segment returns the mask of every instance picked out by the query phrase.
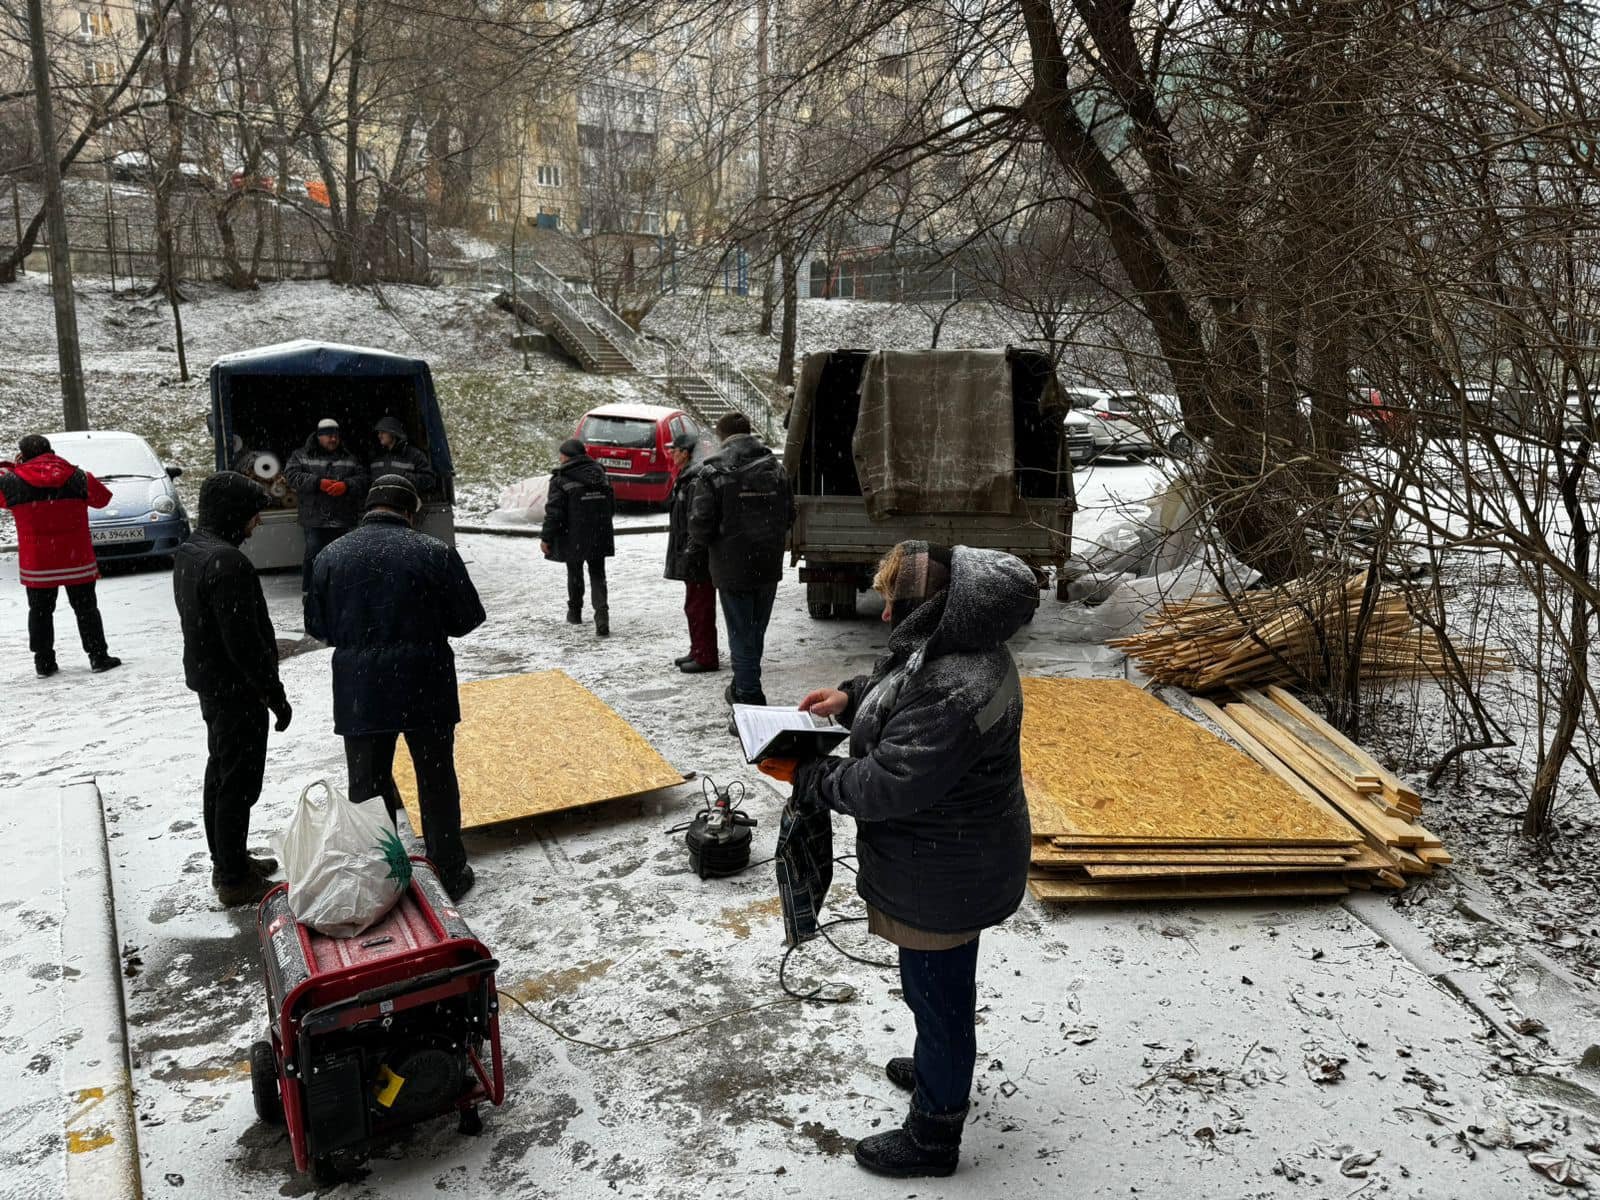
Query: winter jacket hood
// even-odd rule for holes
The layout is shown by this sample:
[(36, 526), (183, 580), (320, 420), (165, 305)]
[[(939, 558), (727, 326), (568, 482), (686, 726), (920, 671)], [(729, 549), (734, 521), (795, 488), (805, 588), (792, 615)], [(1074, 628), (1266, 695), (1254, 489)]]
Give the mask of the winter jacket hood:
[(200, 488), (198, 528), (214, 534), (235, 547), (241, 545), (246, 536), (245, 530), (251, 520), (269, 505), (270, 497), (266, 490), (247, 477), (237, 472), (228, 471), (212, 474)]
[(79, 468), (54, 453), (45, 453), (14, 465), (13, 472), (32, 486), (43, 489), (51, 489), (63, 486)]
[(890, 637), (890, 651), (909, 654), (916, 645), (926, 642), (925, 660), (945, 654), (988, 651), (1003, 644), (1019, 630), (1037, 604), (1038, 590), (1034, 574), (1019, 558), (1001, 551), (957, 546), (952, 551), (949, 585), (944, 594), (944, 604), (920, 606)]
[(571, 481), (587, 485), (602, 484), (610, 485), (603, 467), (585, 453), (571, 458), (554, 469), (553, 474), (562, 476)]
[(403, 424), (395, 416), (385, 416), (378, 421), (374, 427), (374, 434), (388, 433), (396, 438), (396, 447), (402, 447), (408, 444), (409, 440), (407, 433)]

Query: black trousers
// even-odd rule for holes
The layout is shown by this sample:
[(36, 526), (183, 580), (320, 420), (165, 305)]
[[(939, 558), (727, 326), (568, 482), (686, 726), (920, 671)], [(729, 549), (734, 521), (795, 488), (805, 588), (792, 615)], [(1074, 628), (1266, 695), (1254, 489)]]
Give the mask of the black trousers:
[(309, 596), (311, 588), (314, 562), (318, 553), (349, 530), (342, 528), (316, 528), (306, 527), (302, 529), (304, 545), (302, 568), (302, 592), (303, 614), (305, 620), (309, 622)]
[(219, 885), (245, 883), (249, 870), (248, 841), (250, 813), (262, 790), (268, 738), (269, 712), (265, 705), (253, 700), (200, 697), (201, 713), (206, 722), (208, 758), (205, 772), (203, 800), (204, 826), (214, 872)]
[[(108, 649), (102, 621), (98, 610), (95, 592), (95, 584), (92, 580), (86, 583), (66, 585), (68, 601), (75, 615), (83, 648), (91, 659), (106, 656)], [(58, 587), (26, 588), (28, 596), (28, 627), (30, 651), (37, 656), (51, 656), (54, 649), (54, 617), (59, 591)]]
[[(446, 880), (466, 865), (467, 856), (460, 832), (460, 794), (454, 763), (454, 725), (420, 730), (407, 730), (404, 734), (415, 772), (423, 828), (422, 833), (428, 857)], [(360, 803), (381, 795), (392, 819), (403, 805), (393, 775), (393, 759), (399, 733), (385, 733), (345, 737), (350, 801)]]
[(967, 1105), (976, 1059), (976, 971), (979, 941), (976, 937), (964, 945), (945, 951), (898, 950), (904, 1000), (916, 1019), (914, 1058), (916, 1085), (912, 1103), (917, 1110), (929, 1115), (945, 1115), (963, 1111)]
[(608, 589), (606, 575), (606, 559), (601, 557), (587, 560), (570, 561), (566, 562), (569, 609), (581, 613), (584, 600), (584, 569), (587, 564), (594, 613), (608, 616)]

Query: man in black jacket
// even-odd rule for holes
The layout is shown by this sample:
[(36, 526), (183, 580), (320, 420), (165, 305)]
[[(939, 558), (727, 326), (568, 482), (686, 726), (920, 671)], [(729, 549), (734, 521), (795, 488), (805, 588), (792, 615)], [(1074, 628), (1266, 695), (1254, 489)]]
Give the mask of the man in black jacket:
[(373, 479), (390, 474), (403, 476), (411, 482), (420, 496), (427, 496), (438, 488), (438, 477), (427, 453), (411, 444), (403, 424), (395, 416), (384, 416), (373, 428), (379, 445), (379, 453), (368, 463), (368, 478)]
[(460, 835), (460, 796), (454, 761), (454, 733), (460, 714), (454, 658), (448, 639), (467, 635), (487, 618), (460, 555), (445, 543), (411, 528), (421, 500), (407, 478), (392, 475), (376, 478), (366, 496), (367, 511), (359, 527), (324, 551), (315, 562), (310, 601), (310, 632), (333, 645), (334, 730), (345, 739), (351, 801), (359, 803), (381, 795), (393, 818), (402, 805), (391, 767), (398, 737), (403, 733), (414, 765), (426, 850), (452, 900), (466, 894), (474, 879)]
[(777, 458), (753, 435), (749, 421), (742, 413), (723, 415), (715, 427), (722, 450), (702, 465), (690, 505), (688, 553), (707, 555), (710, 573), (718, 594), (727, 628), (734, 678), (725, 696), (731, 703), (766, 704), (761, 684), (761, 659), (778, 583), (783, 578), (783, 553), (788, 530), (796, 514), (787, 478)]
[(699, 439), (693, 432), (677, 434), (669, 446), (668, 454), (677, 473), (670, 497), (669, 533), (664, 578), (682, 581), (685, 586), (685, 611), (690, 637), (690, 653), (675, 660), (680, 671), (692, 674), (719, 670), (716, 622), (716, 593), (704, 551), (691, 555), (689, 551), (689, 510), (700, 468), (691, 463)]
[(328, 418), (320, 421), (314, 434), (292, 454), (282, 476), (298, 497), (297, 518), (303, 534), (302, 592), (303, 606), (308, 609), (307, 598), (311, 584), (313, 563), (321, 550), (358, 524), (369, 480), (364, 464), (343, 444), (338, 421)]
[(609, 637), (609, 615), (605, 560), (614, 554), (614, 493), (603, 468), (587, 455), (584, 445), (577, 438), (569, 438), (559, 446), (560, 463), (551, 476), (542, 531), (541, 550), (548, 559), (566, 563), (568, 590), (567, 623), (581, 624), (584, 593), (584, 570), (586, 565), (591, 586), (596, 636)]
[(264, 774), (269, 709), (277, 718), (275, 729), (286, 730), (293, 714), (279, 678), (276, 639), (255, 569), (239, 547), (255, 527), (270, 500), (264, 489), (242, 474), (221, 471), (207, 479), (200, 489), (197, 529), (174, 555), (173, 586), (184, 642), (183, 659), (187, 686), (197, 693), (207, 729), (208, 755), (203, 794), (204, 825), (212, 863), (212, 884), (225, 907), (257, 903), (271, 885), (267, 878), (278, 868), (275, 859), (250, 857), (247, 850), (250, 810), (259, 798)]

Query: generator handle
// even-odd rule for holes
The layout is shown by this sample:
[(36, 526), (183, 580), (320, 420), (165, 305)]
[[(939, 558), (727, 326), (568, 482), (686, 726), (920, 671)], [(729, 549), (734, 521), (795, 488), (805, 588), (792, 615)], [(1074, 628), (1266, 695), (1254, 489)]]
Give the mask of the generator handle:
[(303, 1016), (300, 1023), (302, 1036), (318, 1030), (344, 1010), (368, 1006), (412, 992), (428, 989), (456, 979), (478, 974), (494, 973), (499, 967), (498, 959), (488, 958), (438, 970), (364, 991), (311, 1010)]

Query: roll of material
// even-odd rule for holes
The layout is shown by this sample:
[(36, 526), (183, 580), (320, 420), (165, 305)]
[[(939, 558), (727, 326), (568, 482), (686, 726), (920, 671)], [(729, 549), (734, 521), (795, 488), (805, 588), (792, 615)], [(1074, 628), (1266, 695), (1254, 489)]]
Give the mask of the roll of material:
[(279, 459), (272, 452), (263, 451), (255, 454), (251, 462), (251, 472), (258, 480), (267, 481), (275, 479), (281, 474), (282, 465)]

